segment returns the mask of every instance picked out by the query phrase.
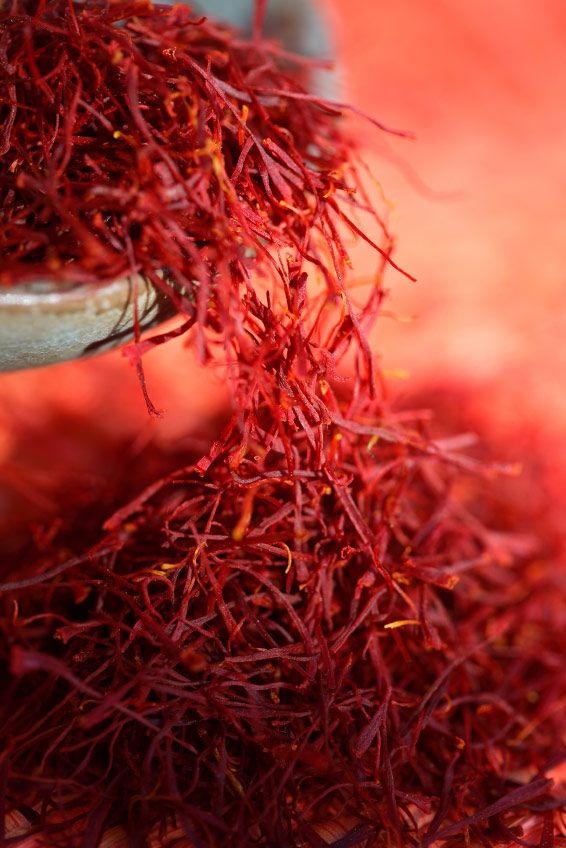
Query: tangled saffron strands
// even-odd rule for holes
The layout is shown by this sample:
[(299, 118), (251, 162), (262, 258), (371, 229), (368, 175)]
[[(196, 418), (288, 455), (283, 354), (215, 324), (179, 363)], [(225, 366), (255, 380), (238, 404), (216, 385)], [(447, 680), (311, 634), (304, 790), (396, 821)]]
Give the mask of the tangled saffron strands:
[[(452, 487), (463, 484), (457, 456), (434, 457), (405, 442), (381, 442), (344, 428), (322, 467), (316, 470), (316, 451), (304, 431), (293, 434), (296, 474), (288, 474), (283, 452), (257, 445), (235, 469), (230, 457), (240, 441), (234, 436), (203, 476), (195, 463), (154, 483), (106, 521), (106, 533), (87, 552), (70, 559), (105, 507), (94, 505), (66, 524), (19, 586), (4, 588), (4, 765), (10, 802), (24, 816), (37, 809), (53, 822), (47, 844), (96, 845), (104, 828), (119, 836), (124, 825), (141, 844), (172, 844), (183, 833), (189, 845), (315, 845), (412, 845), (513, 844), (523, 826), (542, 816), (544, 840), (524, 844), (552, 845), (554, 799), (543, 773), (555, 764), (564, 703), (560, 633), (547, 622), (560, 620), (559, 575), (552, 577), (514, 539), (488, 531), (466, 511), (465, 500), (477, 501), (480, 484), (466, 477), (466, 491), (457, 499)], [(72, 840), (60, 822), (81, 834)]]
[[(355, 216), (370, 212), (334, 110), (305, 91), (307, 68), (256, 37), (251, 44), (179, 7), (169, 10), (142, 4), (87, 4), (17, 3), (0, 17), (0, 63), (4, 81), (0, 237), (5, 285), (40, 277), (83, 282), (142, 272), (174, 300), (205, 359), (227, 369), (234, 407), (205, 457), (192, 456), (117, 508), (108, 495), (65, 513), (1, 586), (2, 806), (27, 834), (36, 832), (50, 845), (96, 846), (109, 837), (134, 845), (247, 846), (399, 846), (528, 844), (551, 848), (564, 827), (548, 773), (561, 762), (565, 693), (555, 578), (516, 537), (486, 529), (499, 518), (496, 508), (473, 514), (491, 472), (461, 453), (458, 441), (430, 439), (423, 416), (392, 412), (384, 401), (366, 336), (384, 300), (381, 279), (393, 245), (383, 223), (379, 274), (364, 303), (355, 303), (346, 283), (346, 231), (364, 235)], [(131, 346), (134, 362), (167, 334)], [(354, 366), (349, 380), (340, 367), (348, 353)]]
[(318, 261), (313, 235), (320, 235), (332, 253), (340, 277), (347, 254), (336, 230), (339, 221), (358, 233), (359, 229), (346, 213), (355, 182), (349, 148), (334, 120), (341, 111), (309, 95), (299, 84), (309, 71), (296, 60), (284, 74), (279, 48), (256, 39), (251, 43), (205, 20), (195, 20), (187, 6), (154, 7), (147, 3), (69, 4), (62, 2), (15, 2), (1, 17), (0, 67), (2, 126), (0, 133), (1, 184), (0, 248), (3, 259), (0, 284), (50, 278), (63, 282), (99, 281), (141, 272), (171, 297), (191, 321), (221, 330), (224, 337), (243, 335), (241, 286), (249, 285), (249, 269), (269, 260), (269, 251), (292, 247), (299, 256)]

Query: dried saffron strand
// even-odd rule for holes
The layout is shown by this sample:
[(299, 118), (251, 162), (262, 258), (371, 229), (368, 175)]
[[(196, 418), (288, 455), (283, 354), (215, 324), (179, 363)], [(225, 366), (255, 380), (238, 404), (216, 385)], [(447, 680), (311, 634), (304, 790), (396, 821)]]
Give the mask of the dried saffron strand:
[[(192, 23), (188, 11), (121, 5), (75, 7), (49, 3), (3, 21), (22, 37), (22, 58), (47, 113), (57, 79), (67, 60), (38, 43), (46, 33), (73, 47), (82, 31), (79, 54), (108, 100), (82, 108), (89, 76), (76, 74), (61, 132), (39, 134), (41, 144), (21, 151), (52, 157), (49, 173), (24, 177), (24, 190), (35, 190), (34, 214), (50, 185), (93, 145), (85, 127), (93, 118), (113, 137), (106, 142), (121, 168), (88, 154), (98, 189), (92, 198), (73, 185), (78, 220), (54, 191), (56, 215), (44, 222), (71, 274), (94, 276), (142, 269), (149, 276), (166, 267), (165, 287), (201, 332), (199, 343), (211, 360), (228, 368), (233, 404), (222, 432), (200, 461), (188, 454), (160, 471), (146, 489), (107, 493), (65, 518), (2, 586), (1, 686), (6, 695), (0, 731), (8, 806), (21, 814), (38, 809), (45, 839), (81, 844), (98, 845), (105, 829), (123, 826), (138, 845), (178, 827), (191, 845), (215, 846), (229, 834), (235, 846), (313, 845), (332, 844), (355, 845), (486, 844), (521, 836), (518, 827), (543, 813), (545, 842), (559, 825), (558, 804), (543, 773), (558, 762), (565, 689), (560, 671), (563, 618), (555, 608), (559, 578), (485, 528), (467, 507), (483, 497), (480, 483), (463, 472), (482, 468), (449, 443), (431, 440), (422, 416), (394, 416), (382, 396), (365, 334), (382, 305), (381, 277), (391, 248), (386, 231), (383, 263), (365, 302), (354, 303), (346, 281), (347, 250), (340, 236), (339, 192), (352, 202), (347, 143), (330, 113), (273, 64), (268, 47), (231, 40), (213, 25)], [(174, 90), (195, 107), (173, 116), (155, 104), (165, 66), (173, 76)], [(49, 268), (47, 253), (33, 261), (12, 255), (10, 283)], [(132, 178), (127, 203), (107, 182), (121, 178)], [(116, 63), (93, 61), (92, 44), (111, 51)], [(346, 383), (340, 369), (351, 354), (354, 374)], [(265, 281), (250, 278), (250, 267), (271, 272)], [(121, 87), (109, 88), (103, 72), (117, 74)], [(71, 129), (82, 114), (78, 145)], [(487, 525), (501, 517), (483, 510)], [(7, 134), (12, 145), (18, 114)]]

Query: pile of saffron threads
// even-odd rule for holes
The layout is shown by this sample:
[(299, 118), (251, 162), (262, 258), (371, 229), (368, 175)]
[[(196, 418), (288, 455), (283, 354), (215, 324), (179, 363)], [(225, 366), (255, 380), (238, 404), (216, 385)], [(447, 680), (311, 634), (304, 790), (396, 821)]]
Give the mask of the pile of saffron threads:
[[(167, 455), (161, 473), (141, 492), (117, 469), (122, 503), (107, 487), (77, 508), (60, 491), (61, 516), (22, 553), (0, 587), (1, 805), (11, 821), (44, 844), (88, 848), (124, 838), (124, 844), (285, 848), (532, 845), (553, 848), (564, 831), (560, 799), (547, 776), (564, 758), (562, 716), (566, 695), (561, 648), (564, 632), (554, 584), (532, 546), (497, 528), (499, 512), (483, 494), (496, 470), (463, 454), (459, 440), (430, 438), (425, 415), (389, 409), (366, 337), (383, 303), (382, 278), (393, 246), (386, 227), (368, 207), (336, 110), (307, 93), (308, 67), (257, 37), (251, 43), (178, 7), (169, 10), (138, 3), (74, 4), (16, 2), (0, 15), (1, 179), (0, 248), (6, 257), (1, 280), (9, 286), (35, 278), (94, 281), (141, 272), (172, 298), (206, 363), (225, 370), (233, 404), (215, 441), (198, 459), (189, 449), (172, 473)], [(363, 236), (357, 215), (382, 228), (379, 240), (370, 239), (381, 256), (374, 284), (364, 295), (347, 284), (347, 231)], [(134, 361), (166, 335), (131, 346)]]
[[(241, 345), (247, 340), (243, 302), (251, 285), (249, 269), (268, 263), (274, 273), (287, 278), (286, 260), (276, 254), (284, 249), (319, 266), (331, 293), (338, 295), (347, 255), (337, 226), (360, 232), (350, 215), (361, 202), (351, 196), (357, 179), (351, 160), (351, 144), (343, 138), (336, 120), (340, 110), (309, 95), (301, 83), (307, 81), (309, 66), (263, 40), (243, 41), (236, 33), (194, 16), (188, 6), (162, 7), (143, 2), (69, 3), (64, 0), (15, 0), (0, 12), (0, 254), (0, 286), (47, 278), (59, 283), (99, 282), (141, 272), (168, 295), (190, 323), (212, 328)], [(319, 255), (324, 247), (334, 263), (329, 273)]]

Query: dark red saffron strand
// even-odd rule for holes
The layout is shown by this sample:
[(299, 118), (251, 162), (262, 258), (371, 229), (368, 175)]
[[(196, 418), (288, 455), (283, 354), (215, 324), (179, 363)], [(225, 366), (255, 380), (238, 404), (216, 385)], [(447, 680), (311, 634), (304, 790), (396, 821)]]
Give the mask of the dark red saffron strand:
[[(54, 2), (36, 8), (22, 3), (0, 18), (8, 88), (2, 229), (7, 285), (35, 276), (93, 280), (140, 270), (171, 294), (197, 335), (203, 358), (226, 368), (233, 401), (223, 430), (201, 460), (188, 453), (172, 473), (167, 461), (146, 490), (112, 491), (78, 509), (64, 510), (61, 522), (21, 559), (1, 588), (1, 685), (5, 694), (0, 732), (6, 807), (43, 833), (48, 844), (97, 846), (110, 828), (123, 828), (134, 846), (179, 839), (192, 846), (270, 846), (414, 846), (510, 843), (541, 820), (543, 844), (560, 831), (559, 802), (545, 774), (560, 758), (565, 691), (561, 649), (564, 623), (554, 605), (556, 578), (513, 538), (486, 529), (501, 518), (497, 511), (473, 514), (485, 484), (480, 463), (458, 452), (457, 442), (432, 440), (421, 417), (392, 414), (383, 398), (366, 335), (384, 300), (381, 280), (393, 245), (383, 228), (382, 262), (365, 302), (355, 302), (345, 279), (349, 261), (343, 232), (365, 234), (345, 205), (355, 204), (355, 167), (332, 110), (301, 91), (296, 72), (283, 72), (271, 48), (255, 40), (251, 46), (178, 7), (170, 11), (142, 4), (76, 5)], [(135, 364), (148, 344), (129, 349)], [(346, 356), (353, 362), (352, 377), (344, 378)]]

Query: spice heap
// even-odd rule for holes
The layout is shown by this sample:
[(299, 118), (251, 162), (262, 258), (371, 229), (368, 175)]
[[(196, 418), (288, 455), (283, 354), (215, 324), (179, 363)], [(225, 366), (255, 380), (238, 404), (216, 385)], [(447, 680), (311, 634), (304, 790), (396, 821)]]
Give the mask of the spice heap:
[[(208, 365), (226, 368), (233, 404), (221, 433), (202, 458), (187, 455), (172, 474), (166, 457), (162, 475), (141, 492), (123, 492), (125, 507), (108, 495), (69, 510), (20, 557), (17, 572), (0, 587), (3, 807), (51, 844), (97, 846), (106, 834), (129, 834), (131, 845), (252, 846), (447, 846), (511, 844), (534, 832), (540, 848), (550, 848), (561, 825), (548, 772), (560, 762), (561, 708), (565, 703), (556, 579), (536, 561), (531, 545), (489, 528), (500, 516), (485, 506), (482, 490), (494, 472), (462, 454), (459, 440), (433, 440), (420, 413), (396, 413), (387, 406), (366, 336), (383, 302), (382, 276), (393, 246), (385, 225), (368, 207), (334, 109), (306, 93), (307, 69), (258, 37), (251, 43), (184, 10), (123, 3), (74, 5), (16, 3), (0, 17), (3, 108), (0, 244), (6, 257), (1, 280), (10, 285), (33, 277), (92, 280), (142, 272), (174, 300)], [(347, 231), (363, 236), (357, 214), (381, 227), (379, 271), (364, 301), (347, 285)], [(164, 336), (131, 347), (134, 362)]]
[(73, 3), (19, 0), (1, 14), (0, 89), (1, 126), (0, 137), (0, 250), (3, 258), (0, 285), (49, 278), (59, 282), (98, 282), (140, 272), (174, 299), (179, 309), (194, 320), (220, 330), (224, 336), (243, 336), (240, 287), (249, 285), (249, 269), (284, 247), (317, 262), (313, 234), (321, 236), (340, 269), (346, 256), (336, 232), (339, 220), (356, 231), (345, 210), (355, 207), (349, 149), (334, 120), (340, 111), (307, 94), (300, 84), (309, 70), (287, 56), (288, 74), (283, 71), (278, 47), (259, 41), (241, 41), (233, 32), (194, 17), (187, 6), (155, 7), (146, 2)]

